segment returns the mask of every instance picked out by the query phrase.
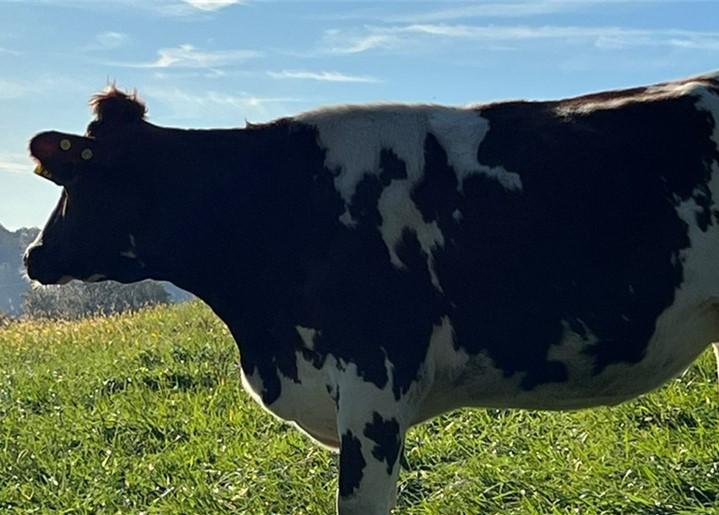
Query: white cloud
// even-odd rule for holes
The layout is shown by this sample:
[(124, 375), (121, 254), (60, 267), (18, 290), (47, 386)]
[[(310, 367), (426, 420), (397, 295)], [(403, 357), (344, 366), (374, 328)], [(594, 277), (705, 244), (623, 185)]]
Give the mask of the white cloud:
[(255, 119), (269, 119), (289, 114), (288, 106), (306, 102), (306, 100), (294, 97), (264, 96), (243, 92), (228, 93), (219, 91), (212, 91), (197, 93), (177, 88), (167, 89), (147, 88), (144, 92), (144, 96), (152, 106), (155, 100), (163, 105), (170, 114), (165, 117), (166, 121), (174, 122), (180, 120), (183, 125), (194, 120), (203, 120), (204, 126), (238, 126), (244, 117)]
[(108, 31), (97, 34), (93, 41), (84, 48), (84, 50), (91, 51), (111, 50), (119, 48), (127, 44), (129, 37), (127, 34), (113, 31)]
[(683, 38), (670, 39), (669, 44), (675, 47), (692, 49), (703, 50), (719, 51), (719, 37), (709, 38), (696, 37), (687, 39)]
[(383, 29), (395, 34), (414, 34), (463, 39), (497, 41), (543, 39), (571, 39), (637, 35), (637, 32), (619, 28), (609, 27), (538, 26), (498, 26), (490, 25), (484, 26), (440, 24), (414, 24), (406, 26)]
[(197, 95), (178, 89), (167, 92), (154, 91), (147, 96), (153, 96), (171, 102), (181, 102), (200, 105), (216, 105), (237, 107), (241, 108), (250, 107), (254, 107), (281, 102), (301, 102), (301, 99), (290, 97), (264, 97), (242, 92), (234, 94), (215, 91), (209, 91), (201, 95)]
[(377, 83), (382, 82), (380, 79), (370, 76), (354, 75), (350, 75), (335, 71), (325, 71), (289, 70), (283, 70), (279, 72), (269, 71), (268, 75), (277, 79), (292, 79), (309, 80), (333, 82)]
[(3, 47), (0, 47), (0, 54), (5, 54), (17, 56), (22, 54), (20, 52)]
[(6, 100), (19, 98), (31, 94), (34, 90), (29, 87), (29, 85), (14, 81), (0, 79), (0, 100)]
[(332, 30), (325, 33), (323, 44), (325, 53), (357, 53), (380, 49), (385, 50), (405, 50), (438, 40), (469, 40), (490, 45), (498, 43), (535, 41), (536, 40), (556, 40), (589, 43), (599, 48), (610, 49), (644, 46), (663, 46), (709, 50), (716, 50), (719, 45), (719, 32), (700, 32), (675, 29), (636, 29), (620, 27), (543, 26), (523, 25), (481, 25), (430, 23), (416, 23), (407, 25), (385, 26), (365, 26), (363, 32)]
[(359, 34), (350, 34), (337, 30), (333, 29), (325, 32), (322, 48), (322, 53), (339, 54), (355, 54), (364, 52), (375, 49), (384, 49), (397, 47), (400, 41), (396, 36), (390, 33), (377, 33), (373, 29), (369, 29), (369, 33)]
[(212, 11), (219, 10), (232, 5), (240, 4), (245, 3), (240, 0), (183, 0), (184, 2), (197, 9), (205, 11)]
[(108, 31), (98, 34), (95, 38), (97, 42), (102, 48), (111, 49), (117, 48), (124, 45), (127, 42), (128, 38), (127, 34), (112, 31)]
[[(348, 10), (340, 14), (314, 14), (311, 19), (342, 21), (353, 20), (368, 20), (395, 23), (424, 23), (476, 18), (523, 18), (567, 12), (572, 12), (599, 5), (605, 7), (609, 3), (628, 3), (633, 0), (530, 0), (481, 2), (476, 0), (472, 2), (413, 2), (417, 8), (415, 12), (399, 14), (393, 14), (386, 8), (378, 7), (374, 2), (370, 3), (371, 7), (364, 6), (356, 9)], [(431, 5), (441, 4), (442, 7), (421, 11), (422, 4)], [(661, 0), (639, 0), (644, 2), (663, 1)], [(394, 2), (386, 4), (392, 6)]]
[[(13, 79), (11, 80), (0, 78), (0, 102), (12, 102), (21, 98), (25, 99), (28, 97), (46, 97), (50, 96), (56, 99), (59, 94), (76, 95), (80, 94), (87, 95), (87, 81), (80, 78), (75, 78), (55, 74), (53, 75), (34, 75), (30, 78)], [(8, 120), (0, 119), (0, 123), (8, 122)]]
[(100, 12), (113, 12), (119, 8), (130, 9), (135, 12), (141, 11), (164, 16), (179, 17), (196, 15), (216, 11), (232, 5), (242, 5), (247, 4), (249, 0), (105, 0), (101, 1), (95, 0), (9, 0), (13, 1), (39, 5), (46, 5), (77, 8), (89, 11)]
[(4, 154), (0, 153), (0, 172), (16, 173), (27, 174), (34, 166), (29, 156), (18, 154)]
[(144, 63), (106, 63), (113, 65), (125, 67), (142, 68), (219, 68), (260, 57), (262, 53), (252, 50), (237, 49), (233, 50), (201, 51), (188, 44), (173, 48), (165, 48), (158, 50), (158, 57), (155, 61)]
[(385, 18), (387, 21), (417, 23), (443, 21), (472, 18), (520, 18), (551, 14), (568, 11), (573, 11), (592, 6), (599, 2), (591, 0), (544, 0), (538, 1), (480, 3), (464, 5), (448, 8), (407, 15)]
[(206, 103), (220, 105), (227, 105), (239, 108), (253, 107), (253, 108), (265, 106), (271, 104), (291, 102), (300, 102), (303, 100), (293, 97), (266, 97), (254, 95), (247, 93), (243, 93), (236, 95), (217, 92), (209, 92), (205, 95), (197, 99), (200, 104)]
[(164, 69), (153, 72), (153, 77), (160, 80), (195, 79), (193, 78), (214, 79), (220, 79), (225, 77), (229, 74), (222, 69), (210, 68), (196, 70), (185, 69), (185, 71)]

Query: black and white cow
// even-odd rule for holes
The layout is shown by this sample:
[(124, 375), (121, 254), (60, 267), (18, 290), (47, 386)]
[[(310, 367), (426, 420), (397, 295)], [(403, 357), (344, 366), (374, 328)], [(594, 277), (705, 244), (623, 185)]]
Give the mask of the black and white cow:
[(440, 413), (463, 406), (563, 410), (615, 404), (654, 389), (687, 367), (719, 334), (719, 72), (687, 80), (550, 102), (508, 102), (459, 108), (430, 105), (368, 105), (335, 107), (234, 130), (186, 130), (160, 127), (147, 122), (143, 103), (113, 88), (93, 99), (95, 117), (84, 136), (51, 132), (39, 134), (29, 144), (39, 174), (64, 187), (59, 204), (25, 257), (29, 276), (43, 283), (61, 283), (70, 279), (135, 281), (147, 278), (169, 280), (203, 298), (229, 327), (239, 346), (244, 385), (262, 406), (340, 453), (338, 509), (341, 514), (385, 514), (393, 507), (403, 438), (407, 428)]

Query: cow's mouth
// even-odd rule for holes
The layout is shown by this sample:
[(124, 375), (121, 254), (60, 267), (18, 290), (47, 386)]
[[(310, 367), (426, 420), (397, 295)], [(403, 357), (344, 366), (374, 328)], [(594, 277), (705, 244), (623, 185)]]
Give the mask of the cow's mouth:
[(65, 274), (58, 274), (43, 270), (35, 266), (27, 266), (27, 274), (28, 278), (43, 285), (59, 285), (66, 284), (75, 278)]
[(74, 278), (70, 275), (56, 272), (47, 262), (45, 250), (42, 245), (32, 245), (26, 252), (23, 259), (28, 278), (44, 285), (61, 284), (65, 284)]
[(52, 175), (51, 172), (40, 163), (39, 162), (33, 171), (36, 175), (42, 176), (42, 177), (50, 179)]

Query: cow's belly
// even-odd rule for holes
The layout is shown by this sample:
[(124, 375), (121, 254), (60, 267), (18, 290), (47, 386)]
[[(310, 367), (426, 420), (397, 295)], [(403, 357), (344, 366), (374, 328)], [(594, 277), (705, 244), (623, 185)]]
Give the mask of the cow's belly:
[(641, 360), (634, 363), (622, 362), (609, 365), (597, 374), (591, 354), (586, 351), (593, 342), (567, 331), (561, 343), (550, 348), (547, 362), (560, 362), (566, 366), (568, 373), (565, 381), (540, 384), (528, 389), (522, 386), (523, 372), (508, 374), (495, 366), (491, 359), (482, 354), (468, 355), (459, 350), (449, 348), (448, 342), (434, 341), (431, 356), (435, 378), (432, 389), (417, 420), (423, 420), (449, 409), (466, 406), (494, 408), (520, 408), (554, 410), (577, 409), (603, 405), (614, 405), (655, 389), (687, 368), (719, 335), (717, 301), (713, 299), (695, 304), (674, 305), (659, 317), (654, 333)]
[(330, 376), (329, 360), (320, 368), (316, 368), (313, 363), (305, 359), (300, 353), (296, 353), (296, 359), (298, 375), (297, 381), (282, 375), (278, 370), (281, 382), (281, 392), (278, 398), (269, 405), (261, 402), (262, 382), (258, 374), (250, 376), (243, 371), (243, 385), (253, 398), (257, 402), (268, 411), (282, 420), (293, 424), (318, 443), (329, 448), (336, 449), (339, 445), (336, 422), (336, 405), (332, 395), (333, 387), (333, 380)]
[[(550, 410), (578, 409), (602, 405), (614, 405), (656, 388), (688, 367), (710, 343), (719, 339), (718, 299), (693, 302), (697, 295), (685, 296), (679, 294), (678, 298), (687, 302), (677, 302), (660, 316), (642, 359), (634, 363), (622, 362), (611, 364), (597, 373), (592, 355), (588, 350), (595, 342), (568, 330), (560, 342), (549, 349), (546, 362), (566, 365), (567, 377), (564, 381), (542, 383), (526, 389), (521, 371), (509, 374), (497, 367), (489, 357), (481, 353), (470, 355), (454, 346), (452, 323), (446, 316), (432, 335), (427, 356), (410, 396), (400, 400), (410, 423), (418, 423), (441, 413), (460, 407), (515, 408)], [(258, 394), (263, 389), (260, 376), (243, 376), (245, 386), (260, 404), (279, 418), (293, 423), (319, 443), (331, 448), (337, 448), (336, 404), (333, 396), (336, 391), (338, 367), (336, 359), (329, 355), (320, 368), (297, 352), (296, 357), (298, 380), (281, 376), (281, 394), (271, 405), (263, 405)], [(364, 401), (373, 402), (378, 398), (368, 393)]]

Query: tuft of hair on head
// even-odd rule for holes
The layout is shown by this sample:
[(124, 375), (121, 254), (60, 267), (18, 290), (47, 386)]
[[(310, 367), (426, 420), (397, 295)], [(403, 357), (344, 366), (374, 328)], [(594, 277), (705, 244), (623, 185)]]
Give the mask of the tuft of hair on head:
[(93, 96), (90, 101), (90, 105), (98, 121), (112, 123), (124, 123), (140, 121), (144, 119), (147, 112), (146, 105), (139, 99), (136, 91), (129, 93), (119, 90), (113, 83), (103, 91)]

